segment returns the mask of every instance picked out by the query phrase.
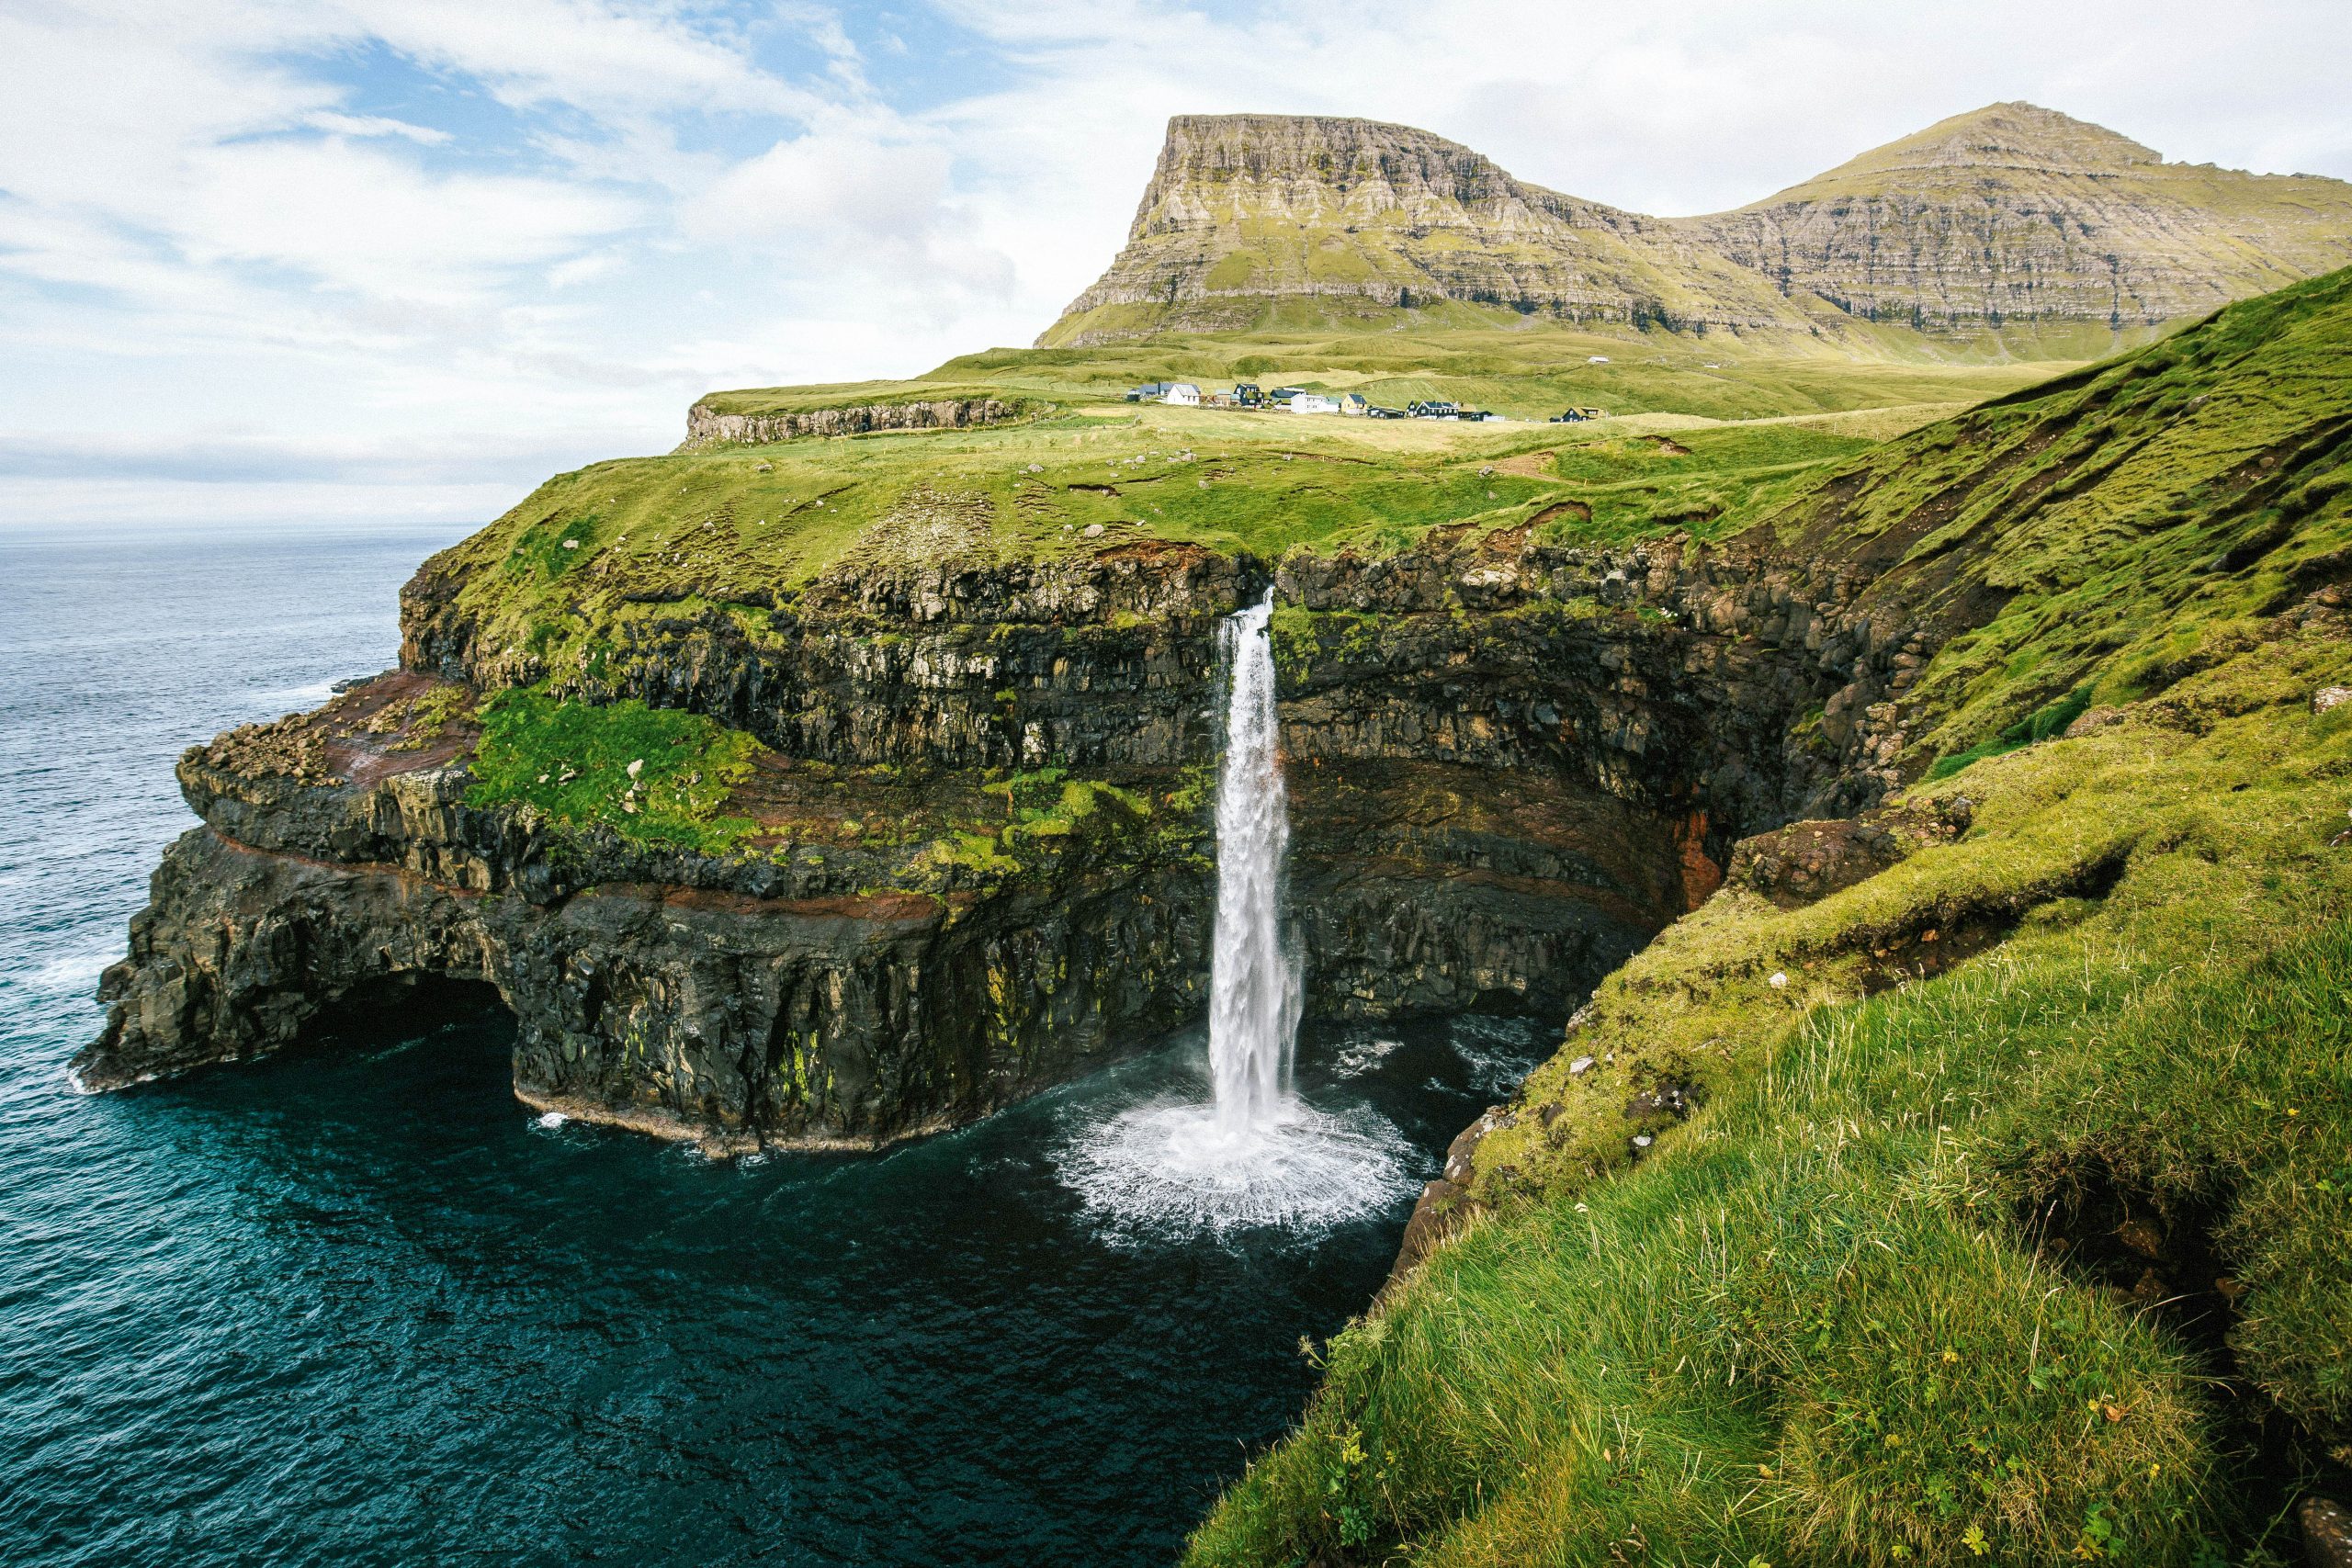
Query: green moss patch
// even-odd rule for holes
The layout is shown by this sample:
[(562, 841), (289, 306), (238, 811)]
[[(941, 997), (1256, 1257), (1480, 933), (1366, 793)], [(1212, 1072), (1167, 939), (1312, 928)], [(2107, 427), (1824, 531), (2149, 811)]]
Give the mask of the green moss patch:
[(755, 823), (719, 811), (733, 786), (747, 775), (759, 745), (752, 737), (699, 715), (650, 707), (635, 700), (600, 706), (564, 701), (536, 691), (517, 689), (496, 694), (480, 705), (481, 734), (471, 765), (477, 779), (467, 798), (474, 806), (526, 807), (560, 826), (606, 826), (637, 841), (720, 854), (757, 830)]

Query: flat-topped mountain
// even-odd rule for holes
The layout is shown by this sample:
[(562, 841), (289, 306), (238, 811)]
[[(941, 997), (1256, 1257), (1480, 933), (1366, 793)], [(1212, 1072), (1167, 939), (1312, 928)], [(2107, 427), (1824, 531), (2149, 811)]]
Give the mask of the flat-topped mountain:
[(1649, 218), (1527, 184), (1472, 150), (1419, 130), (1362, 119), (1280, 116), (1176, 117), (1121, 255), (1040, 340), (1041, 346), (1080, 345), (1159, 333), (1247, 331), (1289, 320), (1374, 319), (1448, 302), (1635, 327), (1838, 330), (1861, 321), (1960, 334), (2015, 324), (2149, 327), (2352, 262), (2352, 184), (2311, 175), (2266, 175), (2173, 163), (2118, 133), (2031, 105), (2013, 102), (1951, 118), (1745, 209), (1697, 218)]
[(1691, 245), (1659, 221), (1526, 184), (1472, 150), (1422, 130), (1363, 119), (1250, 115), (1175, 117), (1125, 249), (1102, 278), (1074, 302), (1040, 344), (1072, 345), (1160, 330), (1231, 331), (1257, 326), (1274, 299), (1317, 297), (1340, 315), (1452, 301), (1539, 309), (1577, 320), (1612, 321), (1663, 315), (1678, 324), (1765, 325), (1792, 323), (1800, 314), (1769, 279)]

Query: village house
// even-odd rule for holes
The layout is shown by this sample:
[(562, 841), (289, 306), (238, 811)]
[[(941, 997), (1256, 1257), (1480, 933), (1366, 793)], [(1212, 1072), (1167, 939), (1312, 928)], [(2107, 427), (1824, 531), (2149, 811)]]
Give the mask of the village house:
[(1302, 391), (1291, 398), (1287, 405), (1291, 412), (1301, 414), (1329, 414), (1340, 412), (1340, 404), (1329, 398), (1318, 393)]
[(1351, 392), (1344, 395), (1340, 401), (1340, 411), (1343, 415), (1363, 417), (1368, 414), (1371, 407), (1367, 399), (1359, 393)]
[(1170, 405), (1200, 406), (1202, 400), (1200, 389), (1195, 383), (1176, 383), (1168, 386), (1162, 398), (1163, 402)]

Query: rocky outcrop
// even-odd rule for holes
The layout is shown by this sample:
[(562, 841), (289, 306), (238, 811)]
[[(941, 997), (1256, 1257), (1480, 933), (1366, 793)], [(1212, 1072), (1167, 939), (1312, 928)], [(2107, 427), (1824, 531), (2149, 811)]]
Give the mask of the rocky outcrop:
[(758, 445), (808, 437), (842, 436), (881, 431), (910, 431), (974, 427), (1005, 423), (1027, 412), (1027, 405), (1018, 400), (982, 396), (850, 405), (768, 413), (721, 412), (704, 401), (689, 408), (685, 450), (718, 445)]
[(1970, 333), (2007, 324), (2076, 322), (2120, 330), (2175, 320), (2352, 262), (2352, 185), (2312, 175), (2271, 176), (2170, 163), (2115, 132), (2031, 105), (2013, 102), (1958, 116), (1738, 211), (1689, 219), (1651, 219), (1526, 184), (1467, 148), (1408, 127), (1322, 117), (1190, 116), (1175, 118), (1122, 254), (1038, 342), (1068, 347), (1162, 331), (1229, 331), (1255, 325), (1272, 300), (1317, 297), (1341, 313), (1455, 299), (1572, 320), (1676, 329), (1777, 327), (1811, 333), (1845, 316), (1942, 333)]
[(2304, 1539), (2306, 1557), (2312, 1568), (2352, 1568), (2352, 1508), (2325, 1496), (2314, 1495), (2304, 1497), (2296, 1511)]
[(1782, 908), (1798, 908), (1856, 885), (1894, 865), (1925, 844), (1952, 841), (1969, 828), (1973, 808), (1964, 796), (1939, 803), (1902, 803), (1853, 818), (1800, 821), (1740, 841), (1734, 849), (1724, 876), (1724, 885), (1754, 891)]
[(1010, 882), (920, 867), (928, 845), (728, 857), (639, 845), (610, 832), (558, 830), (524, 811), (469, 807), (465, 765), (357, 739), (371, 708), (363, 695), (321, 750), (336, 773), (306, 777), (260, 765), (252, 743), (197, 748), (181, 763), (182, 788), (206, 821), (166, 852), (124, 960), (107, 974), (107, 1029), (74, 1064), (83, 1087), (97, 1090), (287, 1048), (339, 1005), (396, 979), (487, 982), (516, 1017), (515, 1092), (532, 1105), (729, 1145), (864, 1146), (971, 1119), (1179, 1025), (1189, 1014), (1204, 961), (1206, 890), (1197, 844), (1111, 814), (1058, 840)]

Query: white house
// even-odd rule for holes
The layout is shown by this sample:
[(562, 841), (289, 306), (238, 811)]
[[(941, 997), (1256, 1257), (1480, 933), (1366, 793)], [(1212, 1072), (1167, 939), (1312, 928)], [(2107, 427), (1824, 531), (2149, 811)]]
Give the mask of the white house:
[(1170, 405), (1200, 406), (1203, 398), (1198, 385), (1190, 383), (1176, 383), (1169, 386), (1163, 396), (1163, 402)]
[(1290, 400), (1287, 406), (1292, 412), (1301, 414), (1329, 414), (1338, 412), (1340, 406), (1331, 399), (1317, 393), (1302, 392)]

